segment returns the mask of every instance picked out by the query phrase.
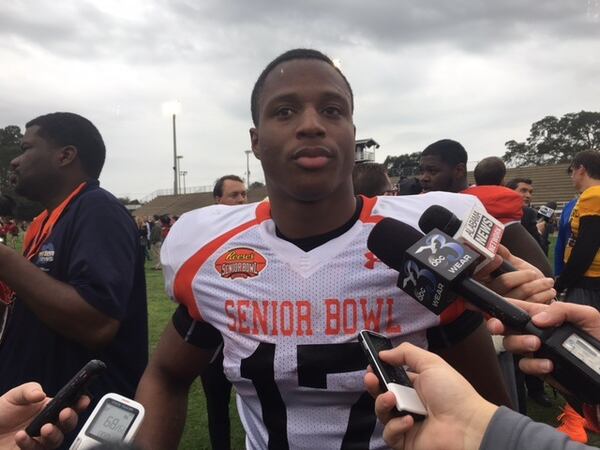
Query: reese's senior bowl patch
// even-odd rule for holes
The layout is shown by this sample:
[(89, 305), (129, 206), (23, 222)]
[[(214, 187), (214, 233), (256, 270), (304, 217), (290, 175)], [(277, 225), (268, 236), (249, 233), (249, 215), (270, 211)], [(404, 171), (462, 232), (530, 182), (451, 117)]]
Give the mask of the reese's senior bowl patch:
[(257, 251), (250, 248), (239, 247), (227, 251), (218, 258), (215, 263), (215, 270), (224, 278), (228, 278), (232, 279), (241, 278), (245, 279), (255, 277), (267, 266), (267, 259)]

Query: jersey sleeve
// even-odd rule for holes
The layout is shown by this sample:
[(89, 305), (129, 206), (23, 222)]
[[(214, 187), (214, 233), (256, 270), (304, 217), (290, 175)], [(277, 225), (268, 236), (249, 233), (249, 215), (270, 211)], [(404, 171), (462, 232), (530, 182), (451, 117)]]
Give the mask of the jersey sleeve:
[[(483, 316), (477, 312), (463, 309), (462, 313), (451, 320), (429, 329), (427, 331), (428, 348), (432, 351), (450, 347), (463, 340), (476, 330), (483, 322)], [(454, 304), (461, 303), (458, 299)]]
[(142, 251), (133, 220), (117, 202), (102, 196), (93, 196), (85, 201), (78, 210), (71, 234), (72, 238), (66, 281), (75, 288), (82, 298), (92, 306), (100, 311), (117, 320), (123, 319), (127, 313), (138, 262)]
[(577, 205), (579, 217), (592, 216), (600, 216), (600, 189), (590, 188), (583, 192), (579, 200), (578, 207)]
[(194, 320), (189, 314), (185, 306), (179, 305), (173, 314), (172, 318), (172, 322), (179, 335), (187, 342), (199, 348), (210, 350), (219, 347), (223, 342), (222, 336), (216, 328), (206, 322)]
[(370, 213), (374, 217), (390, 217), (404, 222), (418, 229), (418, 222), (423, 213), (431, 206), (436, 205), (440, 205), (446, 208), (460, 219), (464, 219), (474, 207), (485, 209), (481, 201), (476, 196), (459, 193), (454, 193), (436, 191), (423, 194), (406, 196), (389, 196), (377, 197), (377, 202)]
[[(433, 205), (442, 205), (462, 220), (469, 214), (474, 207), (485, 211), (485, 208), (479, 198), (473, 195), (439, 192), (438, 191), (420, 195), (400, 197), (378, 197), (378, 202), (374, 210), (374, 214), (379, 216), (396, 218), (418, 229), (418, 222), (420, 217), (427, 208)], [(459, 298), (440, 314), (440, 325), (429, 329), (427, 333), (430, 347), (434, 349), (439, 348), (449, 347), (470, 335), (482, 322), (482, 315), (465, 309), (463, 300)]]
[[(166, 294), (172, 301), (181, 305), (186, 308), (189, 316), (194, 320), (201, 321), (202, 317), (195, 301), (186, 301), (176, 296), (176, 281), (177, 275), (188, 259), (194, 255), (192, 249), (197, 248), (198, 250), (202, 248), (204, 242), (200, 242), (196, 246), (193, 242), (186, 239), (187, 235), (198, 229), (195, 221), (191, 215), (184, 214), (175, 224), (161, 245), (160, 256), (165, 287)], [(196, 234), (203, 234), (199, 232)], [(185, 244), (187, 240), (188, 245)]]
[(233, 237), (257, 223), (256, 215), (257, 203), (237, 206), (214, 205), (189, 212), (181, 216), (171, 229), (161, 247), (161, 260), (166, 292), (170, 299), (177, 303), (185, 306), (192, 318), (199, 321), (203, 320), (199, 305), (203, 289), (194, 282), (198, 274), (212, 254)]
[(171, 300), (176, 301), (174, 295), (174, 288), (173, 290), (175, 275), (176, 275), (177, 265), (171, 254), (170, 245), (170, 239), (168, 235), (165, 240), (162, 244), (160, 250), (160, 259), (164, 281), (165, 290), (167, 295)]

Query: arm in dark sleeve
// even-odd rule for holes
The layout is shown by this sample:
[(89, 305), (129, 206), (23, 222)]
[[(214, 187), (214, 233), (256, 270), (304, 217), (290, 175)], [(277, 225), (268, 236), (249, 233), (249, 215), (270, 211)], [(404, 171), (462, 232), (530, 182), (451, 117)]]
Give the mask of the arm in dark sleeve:
[(563, 226), (563, 218), (561, 214), (561, 218), (559, 223), (557, 240), (555, 244), (554, 259), (554, 271), (556, 275), (560, 275), (564, 268), (564, 254), (570, 228), (571, 227)]
[[(137, 251), (141, 251), (134, 223), (120, 204), (93, 193), (83, 193), (74, 219), (69, 223), (68, 242), (69, 246), (66, 273), (61, 279), (54, 278), (8, 247), (0, 248), (0, 272), (3, 280), (16, 291), (20, 299), (44, 324), (57, 333), (90, 349), (99, 349), (110, 343), (118, 331), (120, 322), (127, 313), (135, 276)], [(84, 202), (82, 196), (89, 196)]]
[(567, 263), (556, 284), (557, 290), (561, 291), (571, 286), (585, 273), (592, 263), (600, 247), (600, 216), (585, 216), (580, 218), (580, 225), (577, 240)]
[(539, 245), (521, 223), (514, 223), (506, 226), (501, 242), (512, 254), (524, 260), (539, 269), (545, 276), (549, 277), (553, 276), (552, 268), (546, 256)]
[(122, 321), (130, 307), (129, 303), (135, 277), (136, 264), (140, 260), (141, 249), (135, 224), (119, 204), (108, 201), (102, 197), (97, 197), (81, 206), (74, 227), (74, 241), (68, 268), (68, 281), (90, 305), (112, 318)]
[(500, 407), (492, 417), (484, 436), (479, 450), (529, 450), (533, 449), (556, 450), (590, 450), (596, 448), (572, 441), (564, 434), (545, 424), (534, 422), (529, 418), (504, 407)]
[(466, 310), (458, 318), (447, 324), (440, 325), (436, 327), (430, 328), (427, 331), (428, 349), (433, 352), (450, 347), (466, 338), (474, 332), (483, 322), (483, 316), (479, 313), (474, 311)]
[(179, 305), (172, 317), (173, 326), (184, 341), (197, 347), (206, 350), (213, 350), (222, 346), (222, 337), (219, 331), (213, 326), (205, 322), (199, 322), (194, 320), (189, 314), (185, 306)]
[(540, 234), (537, 228), (537, 214), (533, 208), (525, 208), (522, 223), (525, 228), (528, 232), (534, 239), (537, 244), (541, 246), (542, 244), (542, 239)]

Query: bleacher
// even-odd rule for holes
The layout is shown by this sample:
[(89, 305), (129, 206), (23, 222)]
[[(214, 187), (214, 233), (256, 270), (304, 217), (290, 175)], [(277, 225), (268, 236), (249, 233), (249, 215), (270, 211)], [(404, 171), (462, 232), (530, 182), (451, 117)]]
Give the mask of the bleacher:
[[(524, 167), (507, 169), (505, 181), (519, 177), (532, 179), (534, 191), (532, 203), (535, 208), (545, 204), (550, 201), (556, 201), (560, 211), (566, 203), (574, 197), (576, 193), (574, 189), (570, 178), (567, 172), (569, 164), (560, 164), (549, 166), (540, 166)], [(468, 172), (468, 183), (473, 185), (474, 181), (473, 172)]]
[[(516, 177), (531, 178), (534, 187), (533, 206), (538, 207), (550, 201), (557, 201), (559, 211), (564, 205), (575, 196), (575, 191), (567, 172), (568, 164), (557, 165), (540, 167), (536, 166), (507, 169), (506, 181)], [(155, 214), (160, 214), (180, 215), (191, 210), (210, 205), (214, 203), (211, 191), (177, 195), (160, 195), (133, 212), (134, 216), (151, 216)], [(267, 195), (265, 186), (250, 190), (248, 194), (249, 203), (262, 200)], [(474, 184), (473, 172), (468, 172), (468, 184)], [(392, 183), (398, 180), (393, 178)]]
[[(168, 214), (172, 216), (175, 215), (179, 216), (186, 212), (202, 207), (214, 204), (214, 200), (211, 192), (194, 193), (175, 195), (162, 195), (155, 198), (133, 212), (134, 216), (148, 217), (148, 216)], [(267, 194), (265, 186), (248, 190), (248, 202), (256, 202), (265, 198)]]

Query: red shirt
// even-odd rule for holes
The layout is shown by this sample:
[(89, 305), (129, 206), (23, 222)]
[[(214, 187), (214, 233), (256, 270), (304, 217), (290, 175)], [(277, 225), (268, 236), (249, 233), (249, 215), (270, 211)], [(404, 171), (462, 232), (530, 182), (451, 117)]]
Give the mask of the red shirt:
[(485, 185), (483, 186), (472, 186), (461, 192), (463, 193), (476, 196), (481, 201), (488, 212), (494, 217), (505, 225), (514, 222), (520, 222), (523, 214), (523, 200), (520, 194), (509, 188), (503, 186), (491, 185)]

